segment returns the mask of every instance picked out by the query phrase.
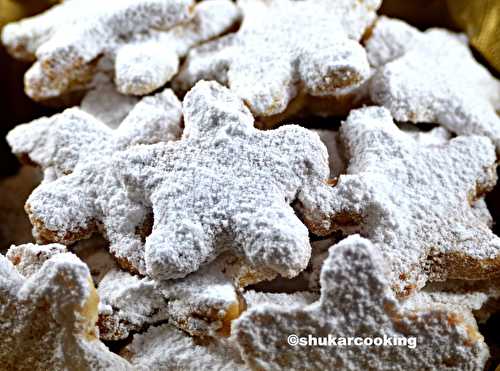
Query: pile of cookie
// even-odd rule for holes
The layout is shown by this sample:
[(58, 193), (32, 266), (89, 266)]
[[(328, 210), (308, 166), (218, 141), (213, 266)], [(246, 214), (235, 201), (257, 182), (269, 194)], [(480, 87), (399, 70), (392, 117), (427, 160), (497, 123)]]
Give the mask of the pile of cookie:
[[(41, 169), (42, 179), (25, 203), (35, 242), (10, 247), (0, 258), (0, 357), (3, 370), (189, 370), (206, 369), (229, 370), (333, 369), (346, 370), (483, 370), (491, 354), (477, 325), (500, 311), (500, 239), (491, 230), (493, 222), (484, 198), (496, 184), (497, 155), (500, 151), (500, 83), (473, 56), (465, 36), (442, 29), (419, 30), (402, 21), (377, 15), (381, 0), (113, 0), (67, 0), (41, 14), (5, 26), (1, 40), (13, 57), (33, 62), (25, 76), (25, 93), (36, 101), (64, 108), (60, 113), (15, 127), (6, 138), (21, 162)], [(298, 346), (290, 342), (291, 334), (303, 338), (414, 338), (415, 346), (379, 345)], [(318, 131), (307, 124), (318, 117), (331, 124)]]

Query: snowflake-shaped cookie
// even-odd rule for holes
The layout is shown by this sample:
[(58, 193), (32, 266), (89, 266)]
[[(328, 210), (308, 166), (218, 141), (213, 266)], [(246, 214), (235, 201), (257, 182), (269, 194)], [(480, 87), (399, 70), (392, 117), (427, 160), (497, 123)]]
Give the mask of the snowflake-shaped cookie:
[[(253, 369), (302, 369), (305, 363), (312, 369), (332, 368), (346, 370), (376, 369), (381, 370), (421, 370), (425, 369), (468, 370), (482, 369), (489, 356), (488, 348), (475, 325), (470, 323), (459, 314), (441, 307), (437, 308), (413, 309), (401, 307), (391, 290), (386, 275), (384, 258), (378, 249), (369, 241), (358, 236), (351, 236), (330, 249), (329, 258), (325, 261), (321, 275), (321, 298), (316, 302), (307, 306), (266, 304), (257, 305), (251, 308), (233, 323), (233, 333), (246, 363)], [(292, 334), (307, 341), (309, 336), (326, 338), (328, 343), (328, 336), (336, 338), (337, 345), (295, 347), (286, 342)], [(376, 345), (385, 338), (393, 340), (404, 338), (408, 343), (398, 346)], [(370, 346), (355, 345), (356, 338), (370, 338), (374, 345)], [(341, 337), (346, 338), (342, 344)]]
[(254, 115), (259, 117), (276, 115), (284, 112), (293, 98), (304, 92), (313, 96), (323, 97), (334, 96), (347, 89), (358, 85), (369, 76), (369, 67), (365, 51), (358, 42), (366, 29), (375, 19), (375, 12), (381, 2), (377, 0), (366, 0), (362, 1), (348, 0), (332, 1), (320, 0), (293, 1), (289, 0), (242, 0), (237, 3), (242, 9), (244, 17), (242, 25), (238, 32), (206, 44), (190, 52), (179, 74), (174, 80), (174, 88), (185, 92), (201, 79), (213, 79), (228, 86), (247, 103)]
[[(41, 249), (32, 245), (27, 245), (21, 248), (23, 257), (31, 256), (22, 265), (22, 270), (27, 276), (21, 275), (9, 260), (0, 254), (0, 315), (2, 322), (0, 329), (0, 356), (3, 370), (33, 370), (100, 369), (133, 370), (127, 361), (112, 353), (98, 340), (95, 325), (97, 318), (98, 297), (87, 268), (74, 254), (62, 253), (64, 246), (52, 246), (53, 254), (41, 264)], [(29, 262), (35, 262), (34, 266), (28, 268)], [(13, 252), (12, 258), (19, 255)]]
[(45, 172), (44, 182), (34, 190), (28, 199), (25, 207), (33, 224), (36, 237), (39, 241), (59, 242), (66, 244), (90, 237), (97, 230), (102, 231), (110, 242), (113, 255), (127, 267), (135, 266), (138, 271), (143, 271), (141, 234), (146, 227), (148, 219), (148, 211), (141, 205), (131, 202), (126, 193), (112, 176), (110, 170), (112, 153), (137, 144), (154, 143), (176, 139), (180, 135), (181, 109), (180, 103), (171, 90), (166, 90), (154, 96), (143, 98), (125, 118), (118, 129), (114, 130), (78, 108), (73, 108), (51, 117), (38, 119), (31, 123), (19, 126), (10, 132), (7, 138), (14, 153), (25, 159), (40, 166)]
[(57, 97), (69, 92), (85, 88), (92, 81), (99, 59), (103, 56), (110, 57), (115, 63), (115, 80), (119, 91), (126, 94), (145, 95), (164, 85), (177, 72), (179, 61), (191, 47), (213, 38), (229, 30), (239, 20), (239, 11), (233, 3), (227, 0), (213, 0), (195, 4), (193, 0), (127, 0), (121, 1), (71, 0), (55, 6), (44, 13), (6, 26), (2, 34), (2, 41), (12, 55), (18, 58), (36, 62), (25, 75), (25, 91), (32, 99), (41, 100)]
[[(113, 166), (132, 200), (152, 207), (154, 218), (152, 233), (145, 240), (145, 261), (148, 274), (158, 280), (182, 277), (213, 260), (223, 251), (230, 250), (243, 257), (250, 266), (270, 270), (289, 277), (297, 275), (306, 266), (310, 256), (310, 247), (307, 228), (299, 220), (290, 204), (300, 195), (329, 191), (326, 182), (329, 173), (326, 150), (318, 135), (298, 126), (292, 125), (269, 131), (260, 131), (253, 127), (253, 117), (242, 101), (232, 92), (215, 82), (201, 81), (186, 96), (183, 103), (185, 128), (181, 141), (162, 144), (136, 147), (117, 155)], [(314, 211), (310, 209), (304, 212), (306, 222)]]
[(476, 279), (487, 278), (500, 273), (500, 239), (494, 235), (482, 219), (478, 219), (471, 206), (472, 202), (492, 188), (496, 181), (496, 158), (494, 148), (488, 138), (476, 136), (461, 136), (440, 145), (423, 145), (396, 127), (388, 110), (380, 107), (370, 107), (352, 111), (340, 130), (344, 146), (348, 153), (349, 163), (346, 175), (341, 175), (331, 193), (322, 194), (323, 198), (302, 198), (305, 207), (323, 209), (316, 224), (329, 219), (317, 233), (324, 234), (331, 229), (339, 229), (345, 232), (358, 231), (381, 248), (392, 265), (394, 289), (401, 294), (408, 294), (413, 289), (422, 287), (428, 279), (441, 280), (448, 278)]
[(460, 135), (483, 135), (489, 137), (494, 143), (498, 151), (500, 147), (500, 118), (494, 108), (500, 104), (500, 83), (487, 70), (475, 60), (469, 48), (465, 37), (442, 29), (431, 29), (423, 33), (401, 21), (380, 17), (366, 45), (370, 62), (377, 70), (370, 84), (370, 96), (373, 101), (388, 108), (396, 120), (426, 123), (437, 123)]

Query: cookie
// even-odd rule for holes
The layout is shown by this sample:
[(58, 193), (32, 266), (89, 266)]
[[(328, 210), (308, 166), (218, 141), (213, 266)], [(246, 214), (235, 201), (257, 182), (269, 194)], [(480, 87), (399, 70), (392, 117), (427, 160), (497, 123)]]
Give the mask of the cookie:
[(148, 325), (158, 323), (168, 320), (167, 301), (155, 287), (155, 283), (150, 280), (131, 275), (130, 273), (116, 269), (112, 269), (105, 274), (98, 287), (98, 294), (100, 299), (98, 325), (99, 329), (99, 335), (102, 340), (112, 341), (125, 339), (133, 333), (145, 330)]
[[(253, 118), (249, 110), (235, 94), (215, 82), (199, 82), (186, 96), (183, 103), (185, 129), (180, 141), (135, 147), (116, 155), (113, 168), (132, 201), (153, 208), (154, 226), (145, 243), (145, 261), (147, 274), (157, 280), (183, 277), (213, 260), (222, 252), (229, 251), (244, 258), (249, 266), (272, 271), (286, 277), (293, 277), (306, 267), (310, 256), (310, 247), (307, 228), (298, 218), (290, 204), (305, 194), (327, 192), (328, 168), (326, 150), (317, 135), (294, 124), (269, 131), (260, 131), (253, 127)], [(309, 210), (303, 209), (307, 223)]]
[[(454, 138), (442, 145), (422, 145), (398, 129), (387, 109), (379, 107), (370, 107), (352, 111), (339, 130), (349, 159), (347, 174), (341, 175), (330, 193), (322, 193), (322, 198), (302, 197), (304, 207), (320, 210), (316, 226), (320, 225), (321, 229), (314, 231), (318, 234), (324, 234), (336, 229), (348, 233), (359, 232), (377, 245), (383, 252), (392, 265), (393, 286), (398, 295), (408, 295), (416, 289), (423, 287), (428, 280), (440, 281), (452, 278), (471, 279), (475, 280), (493, 277), (500, 273), (500, 240), (481, 219), (477, 218), (471, 206), (473, 202), (488, 192), (496, 183), (496, 157), (494, 147), (488, 138), (477, 136), (463, 136)], [(321, 226), (320, 221), (330, 220)]]
[(135, 335), (132, 342), (120, 354), (140, 371), (155, 370), (175, 370), (196, 371), (201, 369), (227, 371), (249, 371), (250, 369), (244, 365), (235, 347), (223, 339), (215, 340), (207, 344), (200, 344), (179, 330), (167, 324), (155, 327), (150, 327), (146, 333)]
[(492, 140), (498, 150), (500, 146), (500, 118), (494, 109), (500, 101), (500, 82), (491, 75), (486, 68), (475, 60), (468, 46), (466, 36), (439, 29), (431, 29), (425, 32), (421, 32), (401, 21), (380, 17), (366, 43), (367, 52), (371, 63), (377, 70), (370, 84), (370, 96), (373, 101), (388, 108), (396, 121), (403, 121), (439, 124), (458, 135), (484, 135)]
[[(98, 297), (86, 266), (72, 253), (63, 253), (65, 246), (51, 246), (49, 252), (33, 245), (27, 245), (10, 251), (14, 262), (21, 259), (18, 265), (27, 276), (23, 276), (8, 259), (0, 254), (0, 290), (2, 299), (0, 305), (0, 315), (3, 320), (0, 329), (1, 340), (0, 345), (0, 355), (3, 369), (32, 369), (36, 370), (59, 369), (110, 369), (133, 370), (129, 363), (108, 350), (105, 345), (98, 340), (95, 325), (97, 314)], [(47, 255), (39, 260), (29, 260), (39, 256), (40, 252)], [(31, 261), (35, 262), (32, 267), (28, 267)], [(20, 249), (25, 251), (19, 255)], [(25, 260), (28, 255), (30, 259)]]
[(466, 307), (473, 311), (475, 317), (479, 323), (486, 323), (492, 314), (500, 312), (500, 278), (490, 280), (478, 280), (474, 281), (458, 280), (450, 280), (442, 282), (437, 282), (429, 284), (421, 292), (434, 300), (453, 304), (459, 307)]
[(14, 153), (24, 159), (41, 167), (45, 174), (44, 182), (36, 188), (27, 200), (25, 208), (34, 227), (34, 232), (38, 241), (68, 244), (90, 237), (94, 232), (101, 231), (111, 243), (110, 249), (114, 256), (126, 267), (132, 266), (143, 272), (141, 234), (148, 224), (148, 211), (141, 205), (131, 202), (126, 193), (112, 176), (110, 170), (112, 153), (137, 144), (174, 140), (181, 134), (181, 104), (170, 89), (152, 96), (143, 98), (124, 119), (118, 129), (114, 130), (79, 108), (72, 108), (54, 116), (41, 118), (31, 123), (18, 126), (9, 133), (7, 139)]
[(73, 0), (55, 6), (40, 15), (7, 25), (2, 32), (2, 40), (8, 51), (16, 58), (35, 62), (25, 75), (25, 92), (33, 99), (39, 101), (55, 98), (73, 91), (84, 89), (92, 82), (100, 57), (109, 56), (114, 60), (115, 80), (118, 91), (126, 94), (145, 95), (163, 86), (177, 71), (179, 60), (190, 48), (229, 30), (239, 20), (239, 13), (235, 5), (227, 0), (209, 1), (197, 4), (191, 0), (132, 0), (112, 2)]
[(147, 278), (141, 278), (124, 271), (112, 270), (107, 273), (97, 288), (101, 301), (99, 319), (100, 337), (106, 340), (118, 340), (126, 338), (133, 332), (142, 332), (148, 326), (167, 321), (174, 326), (196, 337), (203, 338), (229, 336), (231, 321), (238, 317), (246, 306), (240, 292), (240, 288), (275, 277), (271, 273), (250, 269), (243, 260), (226, 253), (218, 257), (215, 261), (182, 279), (157, 282)]
[(347, 94), (349, 90), (360, 85), (368, 78), (370, 71), (365, 51), (359, 42), (366, 29), (376, 18), (375, 12), (381, 2), (377, 0), (362, 1), (346, 0), (332, 2), (319, 0), (295, 1), (287, 0), (245, 0), (237, 2), (243, 13), (243, 21), (239, 31), (193, 49), (173, 82), (173, 89), (186, 92), (201, 79), (214, 80), (226, 85), (244, 100), (256, 117), (271, 117), (283, 113), (295, 98), (302, 97), (294, 102), (294, 111), (300, 110), (307, 102), (308, 95), (322, 99), (331, 98), (334, 107), (339, 95)]
[(10, 247), (6, 254), (6, 258), (10, 260), (20, 274), (25, 277), (28, 278), (40, 270), (43, 264), (52, 257), (67, 252), (66, 247), (59, 244), (39, 245), (29, 243), (21, 245), (14, 245)]
[[(447, 369), (451, 370), (482, 369), (489, 356), (488, 348), (476, 328), (458, 313), (440, 308), (430, 308), (422, 310), (401, 307), (390, 288), (383, 256), (370, 241), (354, 235), (332, 247), (321, 272), (321, 299), (309, 305), (289, 305), (263, 304), (252, 307), (233, 323), (233, 333), (244, 360), (252, 369), (300, 369), (305, 364), (315, 368), (333, 367), (345, 370), (378, 369), (405, 370), (410, 369)], [(290, 334), (307, 340), (309, 336), (322, 338), (335, 337), (338, 341), (337, 346), (312, 345), (299, 347), (290, 342)], [(397, 346), (377, 345), (377, 337), (379, 342), (385, 338), (391, 339), (404, 338), (408, 343)], [(355, 346), (354, 337), (361, 337), (363, 342), (371, 338), (373, 346)], [(411, 346), (411, 337), (415, 342), (415, 346)]]

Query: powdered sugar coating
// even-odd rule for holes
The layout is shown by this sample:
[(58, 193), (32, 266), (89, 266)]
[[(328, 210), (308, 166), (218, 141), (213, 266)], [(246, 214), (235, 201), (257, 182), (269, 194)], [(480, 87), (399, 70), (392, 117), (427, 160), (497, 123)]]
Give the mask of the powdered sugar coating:
[(244, 310), (245, 304), (239, 291), (242, 287), (275, 277), (274, 273), (250, 268), (241, 258), (226, 253), (221, 255), (211, 263), (184, 278), (159, 282), (133, 276), (126, 272), (115, 270), (109, 272), (98, 289), (102, 303), (99, 323), (101, 338), (112, 340), (126, 338), (131, 331), (140, 331), (148, 325), (166, 321), (191, 335), (204, 338), (225, 336), (229, 334), (230, 322)]
[(272, 271), (288, 277), (296, 276), (306, 265), (311, 253), (307, 228), (300, 222), (290, 205), (299, 193), (329, 190), (324, 183), (328, 176), (327, 151), (316, 134), (295, 125), (286, 126), (272, 131), (261, 131), (254, 128), (252, 114), (234, 93), (214, 82), (201, 81), (186, 96), (183, 103), (185, 126), (182, 138), (179, 142), (137, 147), (116, 155), (114, 166), (131, 199), (151, 207), (154, 214), (153, 233), (146, 238), (145, 257), (147, 274), (158, 280), (182, 277), (215, 259), (221, 253), (228, 250), (244, 258), (249, 266)]
[(2, 321), (0, 328), (0, 355), (3, 369), (30, 369), (35, 370), (62, 369), (78, 369), (85, 370), (98, 369), (131, 370), (130, 365), (124, 360), (109, 351), (96, 337), (95, 325), (98, 299), (87, 268), (74, 254), (63, 253), (52, 256), (27, 278), (18, 273), (8, 259), (0, 254), (0, 291), (1, 295), (0, 314)]
[(186, 61), (173, 83), (174, 88), (185, 92), (201, 79), (212, 79), (227, 85), (246, 102), (255, 116), (269, 116), (283, 113), (292, 99), (302, 92), (317, 96), (334, 96), (342, 90), (356, 86), (363, 82), (369, 75), (369, 68), (365, 52), (358, 42), (365, 30), (375, 18), (375, 12), (381, 2), (377, 0), (356, 1), (352, 0), (331, 1), (321, 0), (293, 1), (287, 0), (241, 0), (237, 3), (242, 9), (244, 18), (242, 25), (238, 32), (206, 44), (190, 52)]
[(116, 55), (116, 67), (115, 80), (118, 90), (124, 94), (143, 95), (151, 92), (167, 83), (178, 71), (180, 58), (184, 57), (192, 47), (216, 37), (230, 29), (240, 19), (239, 11), (235, 4), (227, 0), (208, 0), (195, 5), (193, 17), (188, 22), (179, 24), (167, 32), (153, 32), (147, 37), (139, 37), (132, 42), (119, 48)]
[(426, 288), (412, 296), (406, 300), (402, 304), (405, 308), (414, 309), (444, 308), (451, 309), (456, 312), (460, 312), (465, 316), (471, 317), (472, 315), (471, 311), (475, 311), (480, 309), (488, 299), (488, 294), (479, 291), (458, 293), (443, 291), (437, 291), (431, 288)]
[(445, 302), (453, 305), (464, 306), (474, 311), (474, 316), (479, 323), (485, 323), (491, 315), (499, 312), (500, 308), (500, 278), (495, 279), (470, 281), (462, 280), (450, 280), (442, 282), (431, 283), (424, 288), (424, 294), (436, 301)]
[(488, 70), (477, 62), (470, 51), (465, 37), (442, 29), (431, 29), (422, 33), (401, 21), (380, 17), (366, 45), (370, 61), (374, 67), (378, 68), (370, 84), (370, 96), (373, 101), (388, 108), (396, 120), (427, 123), (437, 123), (460, 135), (483, 135), (489, 137), (494, 143), (498, 151), (500, 147), (500, 118), (494, 108), (500, 98), (500, 82), (491, 75)]
[(246, 371), (250, 369), (244, 365), (237, 351), (231, 343), (220, 339), (204, 345), (197, 344), (192, 338), (171, 326), (166, 324), (156, 327), (151, 327), (146, 333), (135, 335), (131, 344), (127, 346), (122, 355), (132, 363), (139, 371), (158, 370), (197, 371), (202, 370), (237, 371)]
[(28, 278), (38, 271), (39, 271), (44, 262), (56, 255), (67, 252), (65, 245), (55, 244), (51, 244), (42, 246), (29, 243), (28, 244), (18, 245), (14, 245), (10, 247), (6, 254), (6, 256), (24, 277)]
[[(488, 349), (480, 334), (457, 314), (451, 311), (442, 309), (427, 309), (423, 311), (409, 310), (400, 307), (390, 288), (385, 264), (379, 250), (369, 241), (358, 236), (350, 236), (331, 249), (321, 273), (321, 298), (316, 302), (307, 306), (298, 305), (286, 308), (272, 304), (263, 304), (251, 308), (233, 323), (233, 333), (245, 361), (253, 369), (301, 369), (305, 363), (312, 369), (336, 368), (344, 370), (377, 369), (392, 370), (425, 369), (470, 370), (482, 369), (489, 355)], [(402, 336), (417, 338), (417, 345), (414, 349), (403, 346), (374, 346), (369, 348), (354, 346), (313, 346), (296, 348), (287, 344), (287, 338), (291, 333), (301, 337), (310, 335), (319, 336), (356, 337)]]
[(80, 108), (111, 128), (116, 129), (138, 102), (138, 98), (131, 96), (120, 94), (112, 83), (106, 82), (97, 85), (95, 88), (88, 91), (83, 98), (80, 104)]
[[(346, 154), (340, 136), (337, 131), (331, 130), (326, 130), (312, 129), (316, 131), (327, 148), (329, 156), (330, 178), (334, 179), (347, 170), (347, 163)], [(428, 131), (423, 131), (411, 124), (406, 123), (402, 123), (398, 125), (402, 131), (412, 137), (418, 144), (423, 146), (436, 145), (445, 145), (452, 137), (452, 133), (443, 127), (436, 127)], [(486, 204), (484, 198), (479, 198), (472, 203), (472, 210), (477, 218), (490, 228), (493, 226), (493, 218)], [(319, 280), (319, 269), (315, 275)], [(313, 257), (313, 259), (322, 259), (319, 257)], [(325, 254), (323, 258), (327, 258)]]
[(118, 87), (122, 93), (144, 95), (164, 85), (177, 70), (178, 58), (183, 56), (189, 48), (224, 32), (238, 20), (238, 12), (234, 4), (226, 0), (209, 1), (202, 5), (195, 5), (194, 0), (127, 0), (123, 1), (73, 0), (57, 5), (40, 15), (5, 26), (1, 39), (11, 54), (19, 58), (37, 61), (25, 75), (25, 92), (35, 100), (44, 100), (87, 87), (95, 73), (97, 61), (104, 55), (116, 60), (116, 76)]
[(98, 287), (98, 293), (100, 298), (99, 315), (99, 320), (100, 338), (106, 340), (117, 340), (127, 338), (132, 331), (136, 332), (141, 330), (149, 324), (159, 323), (168, 319), (167, 310), (167, 301), (156, 288), (154, 282), (145, 278), (141, 278), (134, 276), (127, 272), (115, 269), (108, 272), (103, 278)]
[(279, 305), (283, 307), (287, 307), (299, 305), (304, 306), (311, 304), (319, 299), (318, 294), (305, 291), (300, 291), (289, 294), (285, 293), (272, 293), (258, 292), (251, 290), (245, 291), (243, 295), (248, 309), (259, 306), (263, 304), (272, 304)]
[(349, 161), (347, 174), (341, 175), (331, 193), (324, 193), (322, 198), (302, 198), (306, 208), (314, 207), (325, 210), (317, 215), (320, 220), (331, 220), (322, 224), (323, 233), (332, 229), (339, 229), (347, 232), (358, 231), (377, 245), (383, 252), (392, 265), (392, 277), (394, 288), (399, 294), (407, 295), (416, 288), (422, 287), (427, 280), (443, 280), (449, 278), (476, 279), (487, 278), (500, 273), (500, 241), (482, 220), (477, 219), (471, 207), (472, 202), (492, 188), (496, 181), (496, 158), (493, 146), (487, 138), (476, 136), (454, 138), (447, 143), (436, 146), (423, 146), (395, 126), (387, 109), (379, 107), (369, 107), (352, 111), (340, 130)]
[(14, 153), (40, 166), (51, 176), (33, 191), (26, 204), (26, 208), (33, 226), (38, 240), (68, 244), (78, 240), (87, 238), (96, 231), (102, 231), (111, 243), (111, 252), (125, 265), (142, 266), (142, 259), (140, 231), (147, 219), (147, 212), (142, 205), (132, 202), (111, 174), (110, 170), (112, 154), (136, 144), (174, 140), (180, 135), (181, 109), (180, 103), (173, 93), (168, 89), (154, 96), (143, 98), (127, 116), (117, 130), (113, 130), (93, 117), (77, 108), (70, 109), (49, 118), (45, 117), (28, 124), (18, 126), (9, 133), (7, 139)]

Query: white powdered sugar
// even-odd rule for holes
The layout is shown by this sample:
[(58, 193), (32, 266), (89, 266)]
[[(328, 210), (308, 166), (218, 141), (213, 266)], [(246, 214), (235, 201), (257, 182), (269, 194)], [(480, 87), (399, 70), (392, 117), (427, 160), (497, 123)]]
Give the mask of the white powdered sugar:
[(424, 288), (421, 293), (424, 295), (424, 298), (430, 298), (435, 302), (448, 304), (472, 310), (474, 311), (474, 316), (479, 323), (484, 323), (489, 319), (491, 315), (499, 312), (500, 308), (500, 278), (495, 279), (470, 281), (464, 280), (450, 280), (443, 282), (439, 282), (431, 283)]
[(388, 108), (396, 120), (427, 123), (438, 123), (458, 135), (485, 135), (493, 141), (498, 151), (500, 147), (500, 118), (494, 109), (500, 100), (500, 82), (491, 75), (486, 68), (475, 60), (469, 48), (465, 37), (442, 29), (431, 29), (423, 33), (401, 21), (381, 17), (376, 24), (366, 46), (370, 61), (377, 70), (370, 84), (370, 96), (373, 101)]
[(83, 98), (80, 104), (80, 108), (108, 126), (113, 129), (116, 129), (138, 102), (138, 98), (121, 94), (118, 92), (113, 84), (107, 82), (105, 83), (99, 84), (94, 88), (88, 91)]
[(263, 304), (272, 304), (284, 307), (303, 306), (308, 305), (318, 300), (318, 295), (314, 293), (303, 291), (295, 292), (290, 294), (284, 293), (272, 293), (258, 292), (251, 290), (244, 292), (243, 295), (248, 309), (259, 306)]
[(98, 287), (98, 292), (100, 300), (99, 313), (99, 335), (101, 339), (110, 340), (126, 339), (131, 333), (143, 330), (147, 325), (167, 320), (167, 301), (156, 288), (154, 282), (145, 278), (141, 278), (134, 276), (127, 272), (115, 269), (108, 272), (101, 281)]
[(302, 92), (315, 96), (334, 96), (344, 90), (360, 85), (369, 75), (369, 67), (365, 51), (359, 42), (364, 32), (376, 17), (375, 12), (381, 2), (377, 0), (342, 0), (338, 1), (316, 0), (299, 1), (283, 0), (241, 0), (237, 2), (243, 13), (243, 24), (237, 33), (228, 35), (194, 49), (189, 54), (187, 60), (173, 83), (174, 89), (188, 91), (200, 79), (213, 79), (228, 86), (240, 97), (244, 100), (255, 116), (270, 116), (284, 112), (291, 100)]
[(249, 269), (242, 260), (228, 254), (222, 254), (215, 261), (182, 279), (164, 281), (159, 283), (146, 278), (140, 278), (119, 270), (108, 271), (98, 288), (101, 303), (99, 325), (101, 338), (112, 340), (127, 338), (131, 332), (140, 332), (149, 325), (154, 325), (166, 321), (192, 335), (200, 337), (213, 337), (228, 336), (230, 329), (230, 324), (245, 308), (245, 303), (239, 292), (239, 288), (273, 277), (266, 276), (266, 272)]
[(25, 206), (39, 241), (60, 242), (66, 244), (90, 237), (96, 230), (101, 230), (111, 243), (110, 250), (125, 267), (133, 266), (142, 271), (141, 233), (148, 221), (148, 213), (143, 206), (130, 201), (125, 192), (112, 176), (110, 170), (112, 153), (137, 144), (154, 143), (173, 140), (179, 136), (181, 131), (181, 105), (173, 93), (168, 89), (153, 96), (143, 98), (129, 113), (118, 128), (113, 130), (92, 116), (77, 108), (73, 108), (48, 118), (44, 117), (28, 124), (18, 126), (10, 132), (7, 139), (14, 153), (42, 167), (49, 176), (31, 195)]
[(122, 354), (127, 359), (140, 371), (159, 370), (191, 371), (208, 370), (231, 371), (250, 371), (248, 367), (244, 365), (237, 351), (233, 345), (223, 339), (213, 340), (207, 344), (197, 344), (194, 339), (188, 336), (181, 331), (169, 325), (165, 324), (158, 327), (151, 327), (146, 333), (135, 335), (131, 344), (126, 347)]
[[(98, 340), (95, 328), (97, 313), (98, 298), (87, 267), (73, 254), (48, 252), (37, 261), (36, 256), (41, 254), (42, 246), (27, 245), (19, 248), (12, 248), (13, 254), (23, 250), (22, 257), (33, 260), (22, 262), (19, 267), (30, 276), (28, 278), (17, 272), (11, 262), (0, 254), (0, 316), (2, 320), (0, 327), (0, 357), (3, 369), (31, 369), (40, 370), (57, 369), (61, 370), (68, 369), (90, 370), (95, 369), (133, 370), (127, 361), (112, 353)], [(58, 250), (64, 251), (61, 245)], [(30, 261), (34, 265), (29, 267)]]
[(40, 270), (41, 266), (52, 257), (59, 254), (67, 252), (66, 247), (59, 244), (37, 245), (29, 243), (30, 244), (14, 245), (10, 247), (6, 254), (6, 256), (23, 276), (27, 278), (31, 277), (35, 273)]
[(488, 138), (476, 136), (454, 138), (445, 144), (424, 146), (397, 128), (387, 110), (379, 107), (370, 107), (351, 112), (346, 122), (341, 125), (340, 133), (349, 158), (348, 173), (339, 177), (337, 185), (317, 199), (302, 197), (304, 207), (322, 210), (318, 215), (319, 220), (331, 220), (322, 226), (325, 231), (339, 229), (347, 232), (358, 231), (375, 243), (384, 253), (391, 263), (394, 288), (400, 295), (408, 295), (412, 290), (422, 287), (428, 279), (441, 280), (448, 278), (477, 279), (491, 277), (500, 271), (500, 240), (481, 219), (477, 219), (471, 207), (472, 202), (492, 188), (496, 181), (495, 165), (496, 159), (494, 148)]
[[(158, 280), (183, 277), (213, 260), (221, 253), (227, 250), (245, 258), (248, 265), (275, 272), (288, 277), (293, 277), (306, 267), (311, 253), (307, 229), (296, 216), (290, 204), (298, 195), (329, 191), (325, 183), (329, 173), (326, 150), (317, 135), (303, 128), (292, 125), (269, 131), (261, 131), (254, 128), (252, 115), (239, 98), (227, 89), (214, 82), (199, 82), (186, 96), (183, 103), (185, 127), (181, 141), (163, 144), (135, 147), (116, 155), (113, 167), (132, 201), (152, 207), (155, 223), (145, 243), (145, 259), (147, 274)], [(308, 221), (307, 208), (303, 213)]]
[(104, 55), (116, 58), (116, 78), (120, 92), (142, 95), (149, 93), (164, 85), (177, 70), (179, 60), (191, 47), (225, 32), (239, 19), (239, 13), (234, 4), (226, 0), (207, 1), (197, 6), (193, 0), (112, 0), (108, 1), (92, 0), (71, 0), (55, 6), (44, 13), (6, 26), (2, 34), (2, 40), (11, 54), (18, 58), (37, 61), (25, 75), (25, 86), (27, 94), (35, 100), (43, 100), (56, 97), (75, 90), (85, 88), (96, 72), (97, 61)]
[[(482, 369), (489, 355), (488, 349), (477, 329), (455, 312), (444, 308), (409, 309), (400, 306), (390, 288), (385, 265), (380, 251), (369, 241), (356, 235), (349, 237), (332, 248), (321, 272), (321, 298), (313, 304), (289, 307), (273, 304), (263, 304), (252, 307), (233, 323), (233, 341), (236, 341), (246, 363), (253, 369), (302, 369), (306, 363), (310, 369), (322, 369), (326, 367), (333, 367), (344, 370), (377, 369), (403, 370), (414, 369), (445, 369), (449, 370)], [(416, 347), (404, 346), (373, 346), (362, 351), (356, 346), (307, 346), (298, 348), (287, 344), (287, 338), (291, 334), (306, 338), (310, 335), (318, 337), (326, 337), (330, 334), (336, 337), (416, 337)]]
[(118, 90), (124, 94), (143, 95), (151, 92), (167, 83), (177, 72), (180, 64), (179, 59), (185, 56), (192, 47), (216, 37), (230, 29), (239, 19), (239, 11), (235, 4), (228, 0), (211, 0), (201, 2), (194, 7), (194, 13), (192, 19), (188, 22), (179, 24), (167, 32), (152, 32), (146, 37), (142, 36), (118, 49), (116, 54), (115, 79)]

